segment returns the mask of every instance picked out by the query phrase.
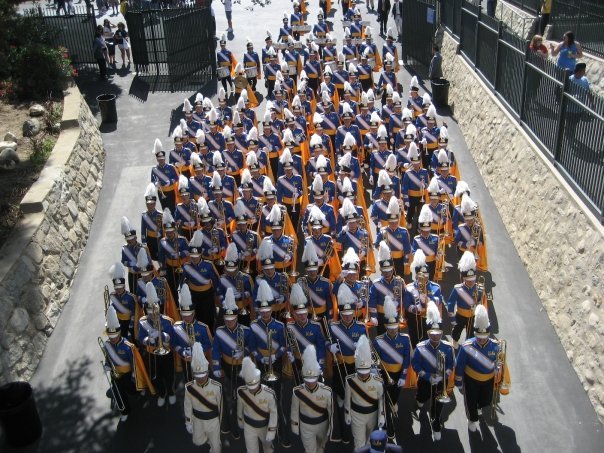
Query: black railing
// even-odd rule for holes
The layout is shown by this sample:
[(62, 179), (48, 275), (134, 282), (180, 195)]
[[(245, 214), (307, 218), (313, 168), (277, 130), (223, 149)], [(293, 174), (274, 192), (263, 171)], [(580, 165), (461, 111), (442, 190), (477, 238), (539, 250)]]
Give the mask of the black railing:
[(455, 35), (459, 35), (461, 27), (461, 8), (462, 0), (446, 0), (441, 3), (441, 22), (451, 33)]
[(538, 14), (540, 11), (542, 0), (504, 0), (509, 3), (510, 3), (519, 8), (532, 13)]
[[(529, 50), (529, 41), (518, 36), (503, 23), (483, 14), (476, 1), (463, 0), (460, 9), (460, 25), (458, 38), (462, 55), (539, 146), (577, 193), (600, 219), (604, 222), (604, 98), (572, 81), (570, 74), (546, 58)], [(449, 20), (447, 28), (451, 33), (455, 26), (455, 17), (445, 4), (452, 0), (441, 0), (442, 18)]]
[(422, 75), (427, 75), (426, 70), (430, 64), (433, 41), (439, 19), (438, 18), (437, 0), (405, 0), (403, 3), (403, 18), (402, 37), (401, 42), (402, 48), (401, 57), (405, 64), (412, 67)]
[(601, 57), (604, 57), (604, 3), (600, 0), (555, 0), (553, 6), (550, 21), (552, 28), (552, 32), (551, 36), (555, 39), (561, 39), (563, 34), (569, 30), (573, 31), (578, 42), (580, 42), (584, 49)]
[[(189, 7), (171, 9), (145, 10), (129, 10), (126, 16), (137, 77), (148, 78), (157, 86), (167, 87), (170, 91), (195, 89), (200, 87), (213, 78), (215, 70), (215, 56), (216, 42), (214, 38), (215, 24), (209, 8)], [(166, 79), (167, 83), (154, 83), (159, 79)]]
[(77, 5), (71, 15), (57, 15), (56, 8), (50, 9), (39, 7), (38, 12), (45, 24), (55, 31), (52, 33), (54, 45), (64, 47), (68, 49), (72, 62), (75, 66), (90, 65), (96, 65), (97, 63), (92, 50), (96, 28), (96, 22), (92, 11), (87, 12), (86, 7)]

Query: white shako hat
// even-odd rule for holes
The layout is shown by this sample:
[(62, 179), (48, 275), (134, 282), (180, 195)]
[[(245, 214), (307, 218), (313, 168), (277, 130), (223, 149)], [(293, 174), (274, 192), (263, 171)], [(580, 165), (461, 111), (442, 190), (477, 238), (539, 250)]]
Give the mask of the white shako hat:
[(358, 272), (360, 269), (360, 259), (359, 257), (352, 247), (349, 247), (344, 255), (342, 259), (342, 268), (344, 271), (348, 271), (348, 274)]
[(144, 195), (145, 200), (147, 204), (154, 203), (157, 201), (157, 189), (153, 183), (149, 183), (146, 188)]
[(179, 299), (180, 311), (181, 315), (185, 316), (193, 314), (195, 310), (192, 303), (192, 299), (190, 290), (187, 284), (183, 284), (179, 291)]
[(292, 286), (290, 296), (290, 301), (291, 305), (294, 309), (295, 313), (308, 313), (307, 304), (308, 300), (300, 284), (296, 283)]
[(128, 218), (124, 216), (124, 217), (121, 218), (121, 232), (124, 236), (127, 241), (136, 237), (136, 231), (132, 225), (131, 224)]
[(162, 221), (164, 227), (164, 231), (169, 232), (167, 231), (172, 231), (176, 230), (176, 223), (169, 208), (166, 207), (163, 212)]
[(384, 300), (384, 317), (385, 319), (384, 324), (387, 329), (394, 329), (399, 327), (399, 324), (397, 308), (391, 296), (386, 296)]
[(306, 270), (309, 271), (318, 270), (319, 260), (318, 255), (316, 251), (314, 243), (310, 240), (307, 240), (305, 244), (304, 250), (301, 261), (304, 263)]
[(461, 201), (461, 211), (464, 219), (472, 219), (476, 217), (478, 205), (471, 199), (469, 195), (463, 193)]
[(310, 383), (316, 382), (321, 374), (321, 368), (317, 359), (316, 349), (314, 345), (310, 343), (305, 349), (302, 356), (302, 375), (304, 380)]
[(354, 307), (357, 301), (357, 298), (347, 284), (341, 284), (338, 290), (337, 298), (339, 309), (341, 315), (347, 314), (351, 315), (355, 312)]
[[(193, 235), (188, 245), (189, 251), (190, 256), (195, 258), (201, 256), (202, 252), (203, 238), (204, 238), (203, 234), (201, 230), (196, 230)], [(204, 198), (200, 198), (200, 200), (202, 199)]]
[(469, 251), (465, 251), (460, 259), (458, 263), (458, 270), (460, 271), (461, 275), (464, 280), (472, 281), (476, 279), (477, 276), (476, 271), (476, 261), (475, 257), (473, 253)]
[(146, 250), (142, 247), (138, 250), (137, 259), (137, 266), (141, 271), (141, 276), (147, 276), (151, 274), (154, 270), (153, 264), (150, 260)]
[(431, 225), (433, 218), (432, 212), (428, 204), (423, 204), (422, 208), (418, 217), (418, 226), (419, 230), (424, 231), (431, 231)]
[(380, 268), (382, 272), (388, 272), (393, 270), (394, 266), (393, 261), (391, 257), (391, 251), (387, 243), (382, 240), (379, 245), (377, 256), (378, 261)]
[(355, 356), (355, 367), (357, 371), (366, 371), (362, 374), (368, 373), (372, 365), (371, 352), (368, 337), (364, 334), (359, 337), (356, 348), (354, 358)]
[(271, 269), (275, 267), (274, 263), (273, 246), (272, 241), (268, 238), (264, 238), (261, 242), (257, 253), (257, 257), (260, 262), (262, 269)]
[(413, 256), (413, 260), (410, 267), (411, 267), (412, 279), (416, 281), (416, 276), (421, 275), (428, 277), (429, 271), (428, 267), (426, 263), (426, 256), (422, 249), (418, 248)]
[(430, 182), (427, 189), (429, 194), (430, 199), (440, 199), (440, 198), (442, 191), (439, 185), (438, 180), (437, 178), (433, 177)]
[(261, 375), (260, 371), (256, 367), (254, 363), (249, 356), (243, 358), (241, 371), (240, 375), (248, 387), (256, 387), (260, 383)]
[(225, 267), (227, 271), (232, 271), (238, 268), (239, 263), (238, 250), (236, 244), (232, 241), (227, 248), (226, 252), (225, 261)]
[(106, 333), (109, 338), (115, 338), (120, 335), (121, 331), (121, 327), (119, 322), (115, 308), (113, 306), (109, 306), (107, 310), (106, 316), (106, 320), (105, 329)]
[(208, 373), (209, 363), (206, 357), (205, 357), (202, 345), (198, 342), (195, 342), (192, 349), (191, 367), (192, 373), (194, 378), (200, 378), (205, 377)]
[(428, 327), (428, 333), (438, 334), (442, 334), (442, 329), (441, 331), (440, 325), (442, 321), (441, 315), (434, 301), (430, 300), (428, 303), (426, 313), (426, 323)]
[(126, 284), (126, 270), (121, 262), (117, 262), (111, 266), (109, 270), (109, 275), (112, 281), (114, 289), (125, 288)]
[(474, 336), (481, 339), (488, 338), (490, 334), (490, 323), (487, 309), (481, 304), (478, 304), (475, 309), (474, 317)]
[(156, 289), (152, 282), (147, 282), (145, 286), (146, 299), (145, 310), (148, 313), (152, 312), (155, 307), (159, 308), (159, 304), (160, 300), (157, 294)]
[(390, 198), (386, 213), (387, 213), (388, 222), (398, 222), (400, 219), (401, 214), (400, 212), (400, 208), (399, 199), (393, 197), (391, 198)]
[(224, 320), (233, 320), (237, 319), (238, 315), (238, 309), (237, 305), (235, 301), (234, 293), (232, 288), (228, 288), (225, 294), (223, 302), (223, 316)]
[(256, 299), (259, 313), (260, 312), (272, 311), (272, 305), (274, 302), (274, 297), (273, 292), (267, 281), (263, 279), (260, 279)]

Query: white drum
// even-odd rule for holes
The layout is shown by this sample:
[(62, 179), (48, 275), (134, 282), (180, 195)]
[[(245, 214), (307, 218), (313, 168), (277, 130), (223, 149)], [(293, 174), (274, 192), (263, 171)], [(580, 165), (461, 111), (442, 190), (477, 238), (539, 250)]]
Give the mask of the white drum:
[(318, 45), (325, 45), (326, 43), (326, 39), (324, 38), (315, 38), (315, 43)]
[(225, 66), (221, 66), (217, 68), (217, 75), (219, 79), (222, 79), (227, 77), (231, 74), (230, 73), (229, 67)]
[(306, 24), (305, 25), (301, 25), (298, 31), (298, 32), (303, 33), (307, 33), (311, 32), (312, 28), (310, 25)]
[(329, 62), (325, 62), (324, 65), (325, 68), (329, 66), (332, 71), (333, 74), (337, 69), (337, 62), (335, 61), (327, 61)]
[(279, 42), (275, 43), (273, 43), (273, 47), (276, 51), (283, 50), (287, 48), (287, 43)]
[(257, 67), (255, 66), (253, 67), (249, 67), (245, 68), (246, 77), (248, 78), (252, 78), (257, 77), (257, 72), (258, 74)]
[(376, 65), (376, 61), (375, 58), (368, 58), (367, 62), (371, 69), (374, 69)]
[(303, 43), (299, 41), (296, 41), (294, 44), (294, 49), (299, 50), (303, 49)]
[(351, 27), (350, 26), (352, 22), (351, 21), (343, 20), (342, 19), (342, 24), (343, 28)]

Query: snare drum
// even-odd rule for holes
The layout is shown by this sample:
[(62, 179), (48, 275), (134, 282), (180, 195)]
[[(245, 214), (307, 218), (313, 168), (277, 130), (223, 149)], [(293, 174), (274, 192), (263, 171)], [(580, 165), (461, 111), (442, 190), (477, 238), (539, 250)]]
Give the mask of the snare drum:
[(294, 49), (299, 50), (303, 49), (303, 43), (299, 41), (295, 41), (297, 42), (294, 42)]
[(344, 28), (351, 27), (349, 26), (353, 23), (351, 21), (343, 20), (342, 19), (342, 24), (343, 28)]
[(219, 79), (222, 79), (227, 77), (230, 75), (230, 71), (228, 66), (221, 66), (217, 68), (217, 75)]
[(367, 63), (368, 61), (368, 65), (372, 70), (374, 69), (376, 65), (376, 61), (375, 58), (368, 58)]
[(326, 38), (315, 38), (315, 43), (320, 46), (324, 46), (326, 43)]
[(249, 67), (245, 68), (246, 77), (249, 78), (253, 78), (257, 77), (257, 72), (258, 74), (257, 67), (255, 66), (253, 67)]

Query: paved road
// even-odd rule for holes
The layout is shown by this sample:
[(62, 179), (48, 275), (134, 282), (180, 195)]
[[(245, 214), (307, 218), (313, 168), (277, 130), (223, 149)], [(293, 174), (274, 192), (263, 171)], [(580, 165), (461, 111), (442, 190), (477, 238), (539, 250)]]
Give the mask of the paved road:
[[(196, 451), (184, 429), (181, 405), (159, 409), (142, 397), (135, 403), (137, 408), (126, 423), (118, 423), (118, 418), (109, 408), (96, 338), (103, 333), (102, 289), (108, 283), (107, 270), (118, 259), (122, 239), (119, 226), (122, 214), (137, 222), (144, 205), (143, 194), (154, 159), (152, 148), (156, 135), (169, 145), (168, 128), (172, 109), (180, 109), (184, 97), (195, 93), (163, 93), (131, 95), (132, 74), (121, 72), (110, 83), (98, 84), (93, 76), (82, 75), (79, 83), (91, 105), (97, 93), (110, 92), (119, 94), (117, 127), (103, 132), (107, 155), (103, 186), (89, 241), (72, 287), (72, 295), (49, 342), (33, 382), (45, 429), (42, 441), (25, 451), (50, 452), (125, 452)], [(454, 119), (447, 118), (452, 146), (458, 158), (463, 178), (471, 185), (473, 195), (480, 204), (487, 227), (494, 300), (491, 316), (497, 335), (508, 340), (509, 362), (513, 380), (512, 392), (503, 400), (497, 424), (481, 422), (481, 433), (469, 434), (461, 400), (456, 392), (454, 401), (447, 409), (442, 442), (433, 445), (425, 413), (417, 422), (409, 414), (413, 398), (411, 393), (403, 394), (400, 401), (401, 419), (398, 436), (406, 451), (489, 452), (544, 452), (548, 451), (587, 452), (603, 451), (604, 435), (593, 409), (553, 329), (474, 163)], [(257, 9), (251, 14), (236, 4), (234, 14), (235, 38), (228, 44), (238, 57), (242, 54), (246, 36), (252, 36), (259, 50), (265, 28), (276, 33), (284, 7), (290, 9), (290, 2), (275, 1), (276, 7), (270, 10)], [(218, 30), (226, 29), (221, 5), (217, 3)], [(455, 273), (451, 271), (443, 285), (445, 295), (451, 290)], [(351, 451), (350, 446), (329, 445), (328, 451)], [(340, 12), (336, 12), (336, 37), (341, 41)], [(225, 446), (225, 452), (244, 447), (242, 441)], [(402, 86), (408, 87), (410, 76), (404, 72)], [(303, 451), (296, 443), (291, 452)], [(315, 12), (308, 20), (314, 22)]]

